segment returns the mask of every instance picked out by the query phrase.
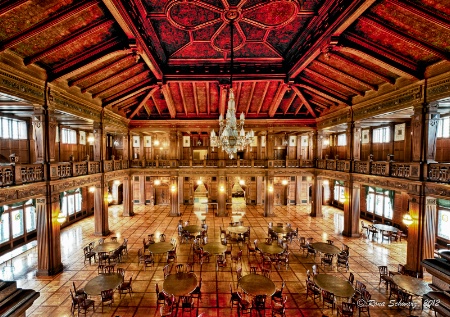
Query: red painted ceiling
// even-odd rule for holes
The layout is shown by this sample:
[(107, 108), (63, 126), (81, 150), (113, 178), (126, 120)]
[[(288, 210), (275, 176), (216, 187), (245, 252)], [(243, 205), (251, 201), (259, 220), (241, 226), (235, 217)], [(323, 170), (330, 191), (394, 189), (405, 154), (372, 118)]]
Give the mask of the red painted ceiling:
[[(308, 122), (340, 104), (351, 104), (353, 98), (377, 90), (383, 85), (394, 85), (399, 78), (422, 79), (427, 67), (450, 57), (450, 3), (446, 0), (415, 1), (411, 0), (303, 0), (283, 0), (271, 1), (249, 0), (196, 0), (186, 1), (132, 0), (128, 1), (110, 0), (20, 0), (4, 1), (0, 9), (0, 51), (9, 50), (22, 58), (25, 65), (34, 64), (43, 68), (47, 73), (49, 81), (61, 81), (72, 87), (78, 87), (87, 98), (99, 98), (105, 106), (132, 120), (163, 119), (216, 119), (225, 109), (226, 94), (232, 74), (238, 112), (244, 112), (249, 119), (285, 118)], [(234, 67), (230, 68), (231, 38), (231, 27), (233, 27)]]

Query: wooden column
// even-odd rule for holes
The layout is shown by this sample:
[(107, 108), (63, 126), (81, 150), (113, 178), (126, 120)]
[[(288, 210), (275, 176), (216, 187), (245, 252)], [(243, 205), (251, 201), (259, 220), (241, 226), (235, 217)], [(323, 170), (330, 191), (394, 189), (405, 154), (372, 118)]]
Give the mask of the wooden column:
[(47, 197), (39, 198), (36, 199), (37, 227), (37, 241), (38, 259), (36, 276), (48, 276), (57, 274), (63, 270), (63, 266), (61, 260), (60, 224), (57, 220), (60, 209), (60, 197), (58, 193), (51, 193), (49, 188)]
[(431, 163), (435, 162), (436, 148), (436, 144), (438, 121), (440, 116), (437, 110), (438, 102), (434, 102), (432, 103), (424, 103), (423, 105), (414, 108), (414, 113), (411, 124), (412, 140), (412, 161), (416, 162)]
[[(103, 163), (103, 160), (105, 160), (106, 148), (106, 133), (102, 122), (94, 122), (94, 142), (93, 146), (94, 152), (94, 156), (93, 160), (96, 161), (101, 161), (102, 163), (100, 165), (101, 172), (103, 172), (104, 168)], [(103, 113), (103, 111), (102, 110), (101, 114), (101, 118)]]
[(362, 132), (361, 128), (360, 123), (355, 123), (354, 129), (353, 140), (353, 160), (357, 161), (361, 160), (361, 136)]
[[(52, 110), (51, 110), (46, 106), (42, 107), (34, 107), (34, 114), (32, 118), (33, 133), (34, 141), (34, 153), (30, 156), (35, 158), (35, 163), (54, 162), (55, 158), (56, 131), (57, 123)], [(48, 156), (46, 160), (46, 146), (47, 148)], [(48, 137), (48, 141), (47, 145), (45, 144), (47, 141)]]
[(263, 204), (264, 194), (264, 190), (265, 192), (263, 177), (261, 176), (257, 176), (256, 179), (256, 203), (257, 205), (261, 205)]
[(170, 193), (170, 207), (171, 205), (169, 216), (176, 217), (180, 215), (179, 207), (179, 203), (178, 188), (179, 190), (178, 181), (178, 176), (176, 175), (171, 175), (170, 178), (170, 185), (169, 189)]
[(409, 212), (413, 220), (413, 222), (408, 228), (407, 258), (406, 267), (411, 270), (417, 271), (422, 277), (423, 269), (420, 262), (424, 259), (434, 257), (434, 249), (437, 211), (436, 200), (435, 198), (427, 197), (420, 195), (410, 195), (409, 206)]
[(312, 203), (310, 216), (315, 217), (322, 217), (322, 204), (323, 206), (322, 198), (323, 194), (322, 187), (322, 180), (320, 179), (316, 176), (314, 176), (312, 195)]
[(134, 207), (133, 203), (132, 182), (132, 176), (126, 176), (123, 181), (123, 215), (124, 217), (129, 216), (133, 216), (134, 214), (133, 207)]
[(103, 175), (101, 181), (97, 186), (96, 184), (96, 189), (94, 193), (94, 228), (95, 226), (94, 234), (97, 236), (107, 236), (110, 232), (109, 228), (108, 215), (108, 189), (107, 184)]
[(296, 205), (301, 205), (301, 195), (302, 177), (300, 176), (294, 176), (296, 177), (295, 186), (295, 201)]
[(274, 207), (274, 176), (271, 174), (266, 174), (265, 181), (265, 188), (264, 209), (264, 216), (266, 217), (270, 217), (275, 216), (273, 211)]
[(343, 235), (350, 237), (360, 237), (359, 229), (360, 209), (360, 185), (352, 182), (346, 182), (345, 187), (344, 217), (344, 224)]
[(226, 178), (224, 174), (221, 172), (219, 172), (219, 176), (217, 199), (218, 206), (218, 210), (217, 214), (218, 216), (223, 217), (227, 216), (226, 206), (227, 188)]

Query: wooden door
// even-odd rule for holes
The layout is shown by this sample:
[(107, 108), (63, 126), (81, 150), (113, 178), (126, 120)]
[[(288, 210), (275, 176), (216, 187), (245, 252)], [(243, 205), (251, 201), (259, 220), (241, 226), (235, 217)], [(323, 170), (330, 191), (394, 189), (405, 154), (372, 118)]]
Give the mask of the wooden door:
[(155, 191), (156, 193), (155, 201), (155, 205), (168, 205), (170, 202), (169, 188), (167, 187), (162, 186), (158, 186)]

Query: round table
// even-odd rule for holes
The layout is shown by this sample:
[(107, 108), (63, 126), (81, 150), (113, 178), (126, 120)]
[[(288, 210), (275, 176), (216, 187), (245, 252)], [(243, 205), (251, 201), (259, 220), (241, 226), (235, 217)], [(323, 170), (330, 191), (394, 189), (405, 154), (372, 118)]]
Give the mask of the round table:
[(242, 234), (248, 231), (248, 227), (244, 226), (231, 226), (226, 229), (231, 233), (240, 234)]
[(339, 248), (333, 245), (329, 245), (328, 243), (321, 242), (317, 242), (311, 244), (312, 247), (319, 252), (324, 254), (326, 253), (335, 255), (340, 253), (341, 251)]
[(157, 242), (159, 243), (154, 243), (149, 245), (148, 248), (149, 251), (155, 254), (163, 254), (173, 249), (173, 245), (171, 243), (167, 242)]
[(258, 245), (257, 243), (257, 248), (262, 251), (260, 252), (271, 254), (278, 254), (283, 252), (284, 250), (284, 249), (276, 244), (269, 244), (271, 245), (264, 243), (259, 243)]
[(121, 245), (121, 244), (117, 242), (105, 242), (102, 244), (100, 244), (96, 246), (93, 248), (93, 252), (97, 252), (95, 253), (102, 252), (109, 252), (107, 253), (117, 250)]
[(333, 293), (337, 297), (346, 298), (350, 298), (354, 295), (355, 291), (353, 285), (348, 282), (348, 280), (343, 279), (339, 277), (329, 274), (319, 274), (314, 277), (314, 281), (317, 286), (322, 289)]
[(272, 227), (272, 229), (275, 233), (280, 234), (286, 234), (291, 232), (294, 231), (292, 228), (288, 227), (282, 227), (274, 226), (276, 227)]
[(398, 231), (399, 229), (390, 225), (380, 224), (374, 224), (373, 227), (374, 227), (381, 231), (387, 231), (394, 232), (394, 233)]
[(211, 254), (220, 254), (226, 251), (227, 250), (227, 246), (222, 244), (221, 242), (211, 242), (213, 243), (208, 243), (205, 245), (203, 245), (203, 250), (208, 252)]
[(242, 289), (246, 293), (254, 296), (259, 295), (264, 295), (271, 296), (275, 293), (276, 289), (274, 282), (268, 278), (262, 275), (254, 274), (248, 274), (239, 279), (238, 284)]
[(197, 286), (197, 276), (193, 273), (189, 273), (181, 272), (179, 273), (169, 274), (165, 279), (163, 283), (163, 289), (165, 293), (174, 295), (175, 296), (183, 296), (193, 291)]
[(189, 232), (190, 234), (194, 234), (195, 233), (200, 232), (202, 231), (202, 227), (197, 225), (189, 225), (184, 227), (183, 226), (183, 230)]
[(118, 273), (109, 273), (107, 274), (100, 274), (89, 281), (84, 287), (84, 291), (89, 295), (100, 295), (102, 290), (113, 289), (117, 288), (123, 281), (123, 275)]
[(397, 284), (399, 288), (403, 289), (409, 293), (419, 296), (422, 296), (432, 290), (424, 280), (409, 276), (405, 275), (397, 274), (392, 277), (392, 278), (395, 284)]

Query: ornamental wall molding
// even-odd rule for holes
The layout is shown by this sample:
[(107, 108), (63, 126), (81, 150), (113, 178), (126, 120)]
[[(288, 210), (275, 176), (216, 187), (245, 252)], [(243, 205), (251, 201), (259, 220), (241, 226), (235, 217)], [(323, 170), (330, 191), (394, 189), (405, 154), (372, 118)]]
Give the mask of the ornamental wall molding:
[(129, 171), (127, 170), (121, 170), (117, 171), (109, 172), (105, 173), (105, 181), (109, 181), (113, 180), (120, 179), (124, 178), (130, 175)]
[(32, 104), (44, 105), (44, 87), (43, 82), (39, 84), (25, 78), (15, 75), (16, 71), (13, 73), (8, 71), (8, 67), (2, 64), (0, 70), (0, 90), (8, 94), (16, 96), (30, 102), (30, 106)]
[(429, 82), (426, 89), (428, 102), (433, 101), (435, 101), (449, 96), (450, 94), (450, 81), (449, 74), (446, 74), (446, 77), (435, 81)]
[(50, 182), (53, 191), (63, 192), (64, 191), (86, 186), (96, 185), (101, 182), (102, 176), (101, 174), (97, 174), (95, 175), (91, 175), (75, 177), (70, 179), (66, 179), (58, 180)]
[(37, 187), (36, 184), (28, 184), (26, 185), (21, 185), (20, 188), (0, 188), (0, 205), (3, 205), (22, 201), (28, 199), (34, 198), (40, 196), (45, 196), (47, 191), (47, 187), (42, 185)]
[(433, 183), (426, 183), (424, 191), (426, 196), (427, 195), (435, 197), (433, 198), (438, 198), (447, 199), (447, 201), (450, 196), (450, 185), (445, 184)]
[(403, 180), (387, 177), (382, 177), (370, 175), (351, 174), (353, 182), (357, 182), (363, 185), (378, 187), (382, 187), (380, 188), (405, 192), (409, 194), (413, 194), (418, 195), (422, 192), (423, 183), (422, 182), (407, 180)]

